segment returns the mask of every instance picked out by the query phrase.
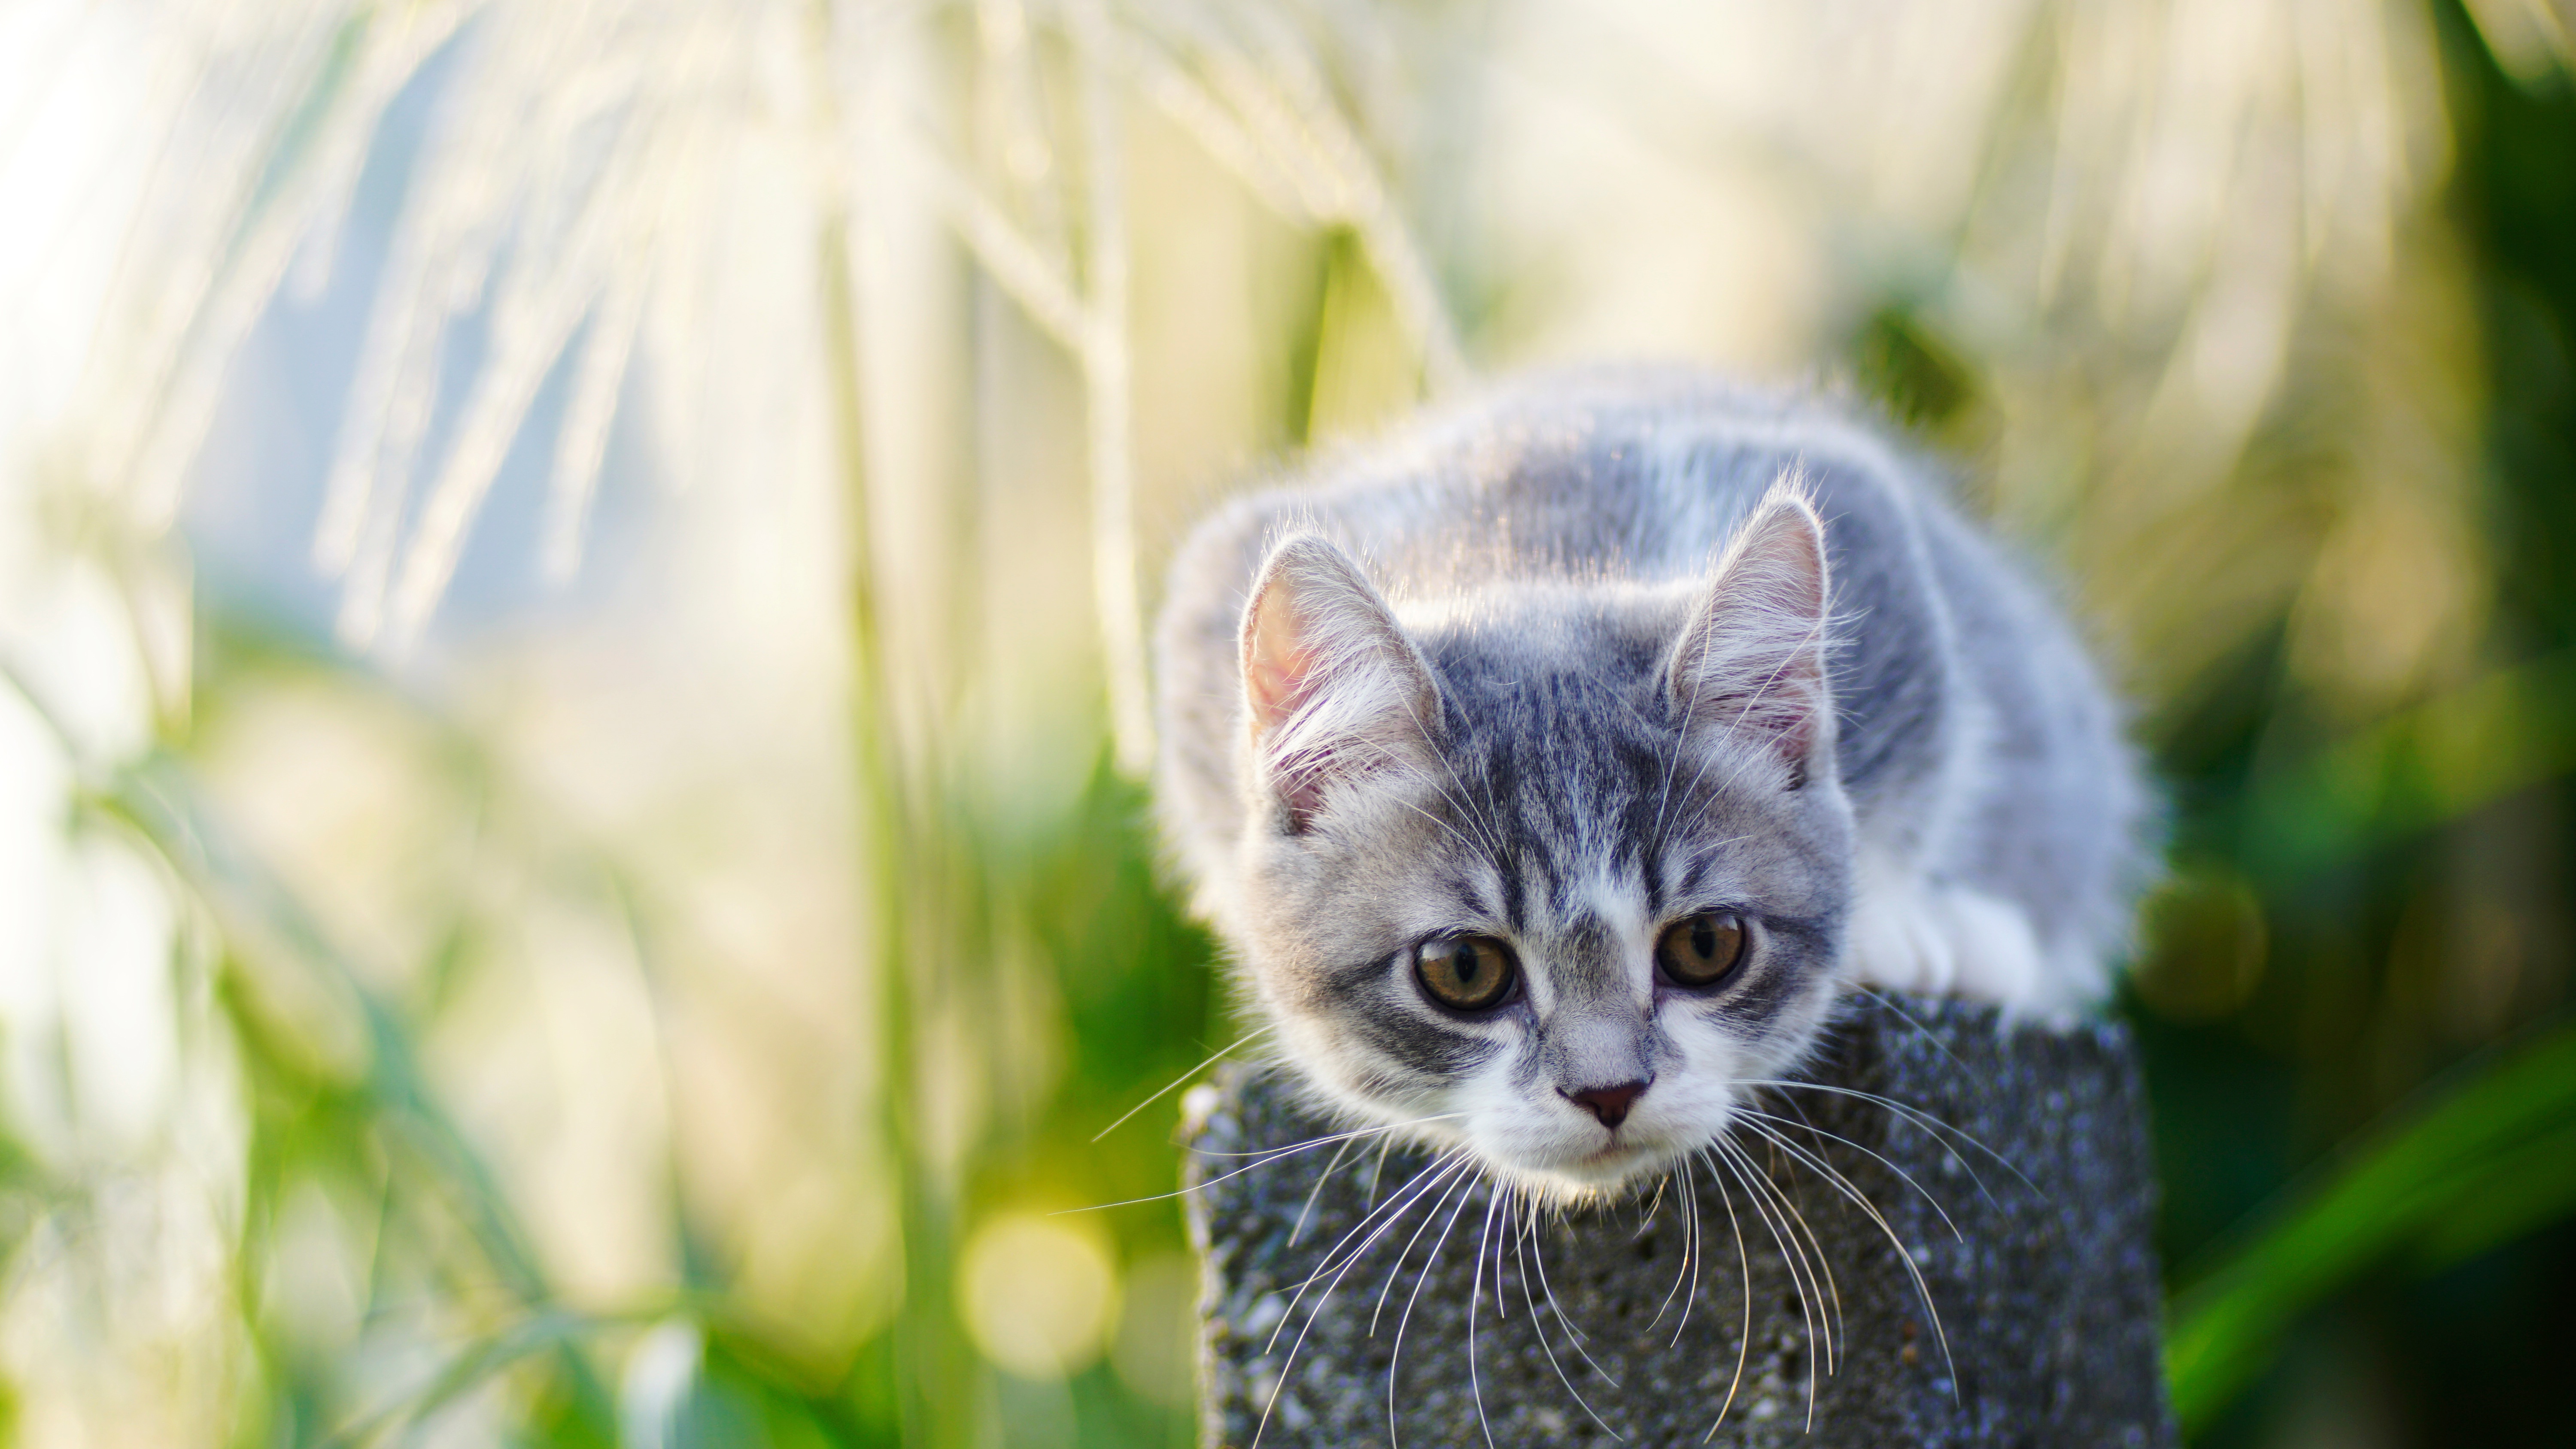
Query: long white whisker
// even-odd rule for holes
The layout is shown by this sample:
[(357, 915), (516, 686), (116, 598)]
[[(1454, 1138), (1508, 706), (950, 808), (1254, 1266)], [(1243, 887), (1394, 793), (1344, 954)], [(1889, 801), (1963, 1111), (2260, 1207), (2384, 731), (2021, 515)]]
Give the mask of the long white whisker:
[[(1408, 1123), (1390, 1124), (1319, 1138), (1257, 1155), (1257, 1160), (1201, 1183), (1171, 1192), (1141, 1198), (1061, 1210), (1048, 1215), (1064, 1215), (1101, 1211), (1113, 1208), (1169, 1200), (1205, 1190), (1229, 1180), (1330, 1143), (1356, 1137), (1392, 1131), (1436, 1118), (1427, 1118)], [(1209, 1157), (1238, 1155), (1209, 1153)]]
[(1304, 1200), (1286, 1245), (1292, 1247), (1301, 1240), (1303, 1230), (1310, 1217), (1322, 1191), (1343, 1161), (1352, 1143), (1347, 1140), (1340, 1144)]
[(1881, 1154), (1859, 1143), (1801, 1120), (1795, 1121), (1740, 1105), (1737, 1109), (1745, 1118), (1776, 1124), (1783, 1128), (1794, 1128), (1843, 1145), (1870, 1157), (1898, 1177), (1932, 1209), (1958, 1241), (1965, 1242), (1965, 1234), (1947, 1213), (1942, 1204), (1910, 1174)]
[[(1652, 1329), (1669, 1309), (1673, 1300), (1681, 1291), (1684, 1279), (1689, 1276), (1690, 1250), (1687, 1225), (1683, 1229), (1682, 1261), (1680, 1270), (1659, 1304), (1657, 1312), (1646, 1327)], [(1688, 1173), (1688, 1159), (1684, 1158), (1681, 1167), (1674, 1172), (1667, 1172), (1664, 1184), (1672, 1183), (1677, 1173), (1684, 1174)], [(1663, 1197), (1662, 1186), (1659, 1185), (1656, 1202), (1659, 1208)], [(1682, 1196), (1686, 1201), (1690, 1190), (1686, 1184)]]
[[(1490, 1427), (1482, 1402), (1477, 1350), (1477, 1311), (1481, 1296), (1484, 1259), (1491, 1242), (1494, 1217), (1504, 1195), (1498, 1190), (1489, 1193), (1489, 1204), (1478, 1243), (1471, 1273), (1471, 1291), (1468, 1322), (1467, 1351), (1472, 1400), (1476, 1409), (1479, 1428), (1488, 1449), (1494, 1449)], [(1498, 1262), (1496, 1275), (1498, 1310), (1500, 1314), (1502, 1297)]]
[(1409, 800), (1405, 800), (1398, 796), (1398, 802), (1449, 833), (1461, 845), (1472, 851), (1490, 850), (1490, 846), (1469, 836), (1453, 824)]
[(1762, 1189), (1755, 1180), (1761, 1172), (1741, 1148), (1721, 1137), (1710, 1143), (1747, 1189), (1749, 1202), (1775, 1240), (1799, 1297), (1801, 1313), (1807, 1330), (1809, 1423), (1811, 1429), (1818, 1382), (1818, 1367), (1816, 1311), (1809, 1289), (1803, 1245), (1792, 1246), (1793, 1235), (1784, 1234), (1782, 1223), (1775, 1216), (1776, 1209), (1766, 1200)]
[(1185, 1148), (1191, 1155), (1210, 1158), (1270, 1158), (1333, 1143), (1392, 1132), (1434, 1121), (1447, 1120), (1465, 1114), (1459, 1113), (1444, 1113), (1392, 1123), (1384, 1123), (1327, 1134), (1288, 1145), (1243, 1152), (1232, 1152), (1195, 1148)]
[[(1945, 1331), (1927, 1281), (1901, 1238), (1874, 1203), (1837, 1169), (1808, 1154), (1779, 1136), (1774, 1130), (1755, 1122), (1748, 1124), (1815, 1169), (1865, 1213), (1887, 1238), (1912, 1280), (1934, 1329), (1945, 1366), (1954, 1369)], [(1952, 1376), (1954, 1397), (1957, 1391), (1954, 1370)]]
[(1529, 1313), (1533, 1331), (1549, 1364), (1571, 1396), (1591, 1419), (1614, 1439), (1624, 1441), (1624, 1437), (1611, 1428), (1572, 1383), (1548, 1340), (1545, 1325), (1530, 1289), (1526, 1245), (1537, 1226), (1536, 1203), (1532, 1202), (1530, 1213), (1521, 1216), (1515, 1224), (1512, 1242), (1516, 1271)]
[[(1428, 782), (1461, 816), (1477, 829), (1481, 838), (1472, 837), (1450, 822), (1399, 796), (1399, 802), (1448, 832), (1462, 845), (1470, 850), (1491, 853), (1498, 859), (1501, 854), (1498, 839), (1469, 808), (1463, 797), (1435, 779)], [(1409, 762), (1392, 748), (1382, 743), (1372, 743), (1374, 756), (1382, 762), (1401, 765)], [(1436, 749), (1434, 754), (1463, 792), (1465, 782), (1457, 779), (1455, 767)], [(1428, 735), (1428, 731), (1417, 714), (1414, 723)]]
[[(1846, 1319), (1839, 1296), (1838, 1281), (1827, 1252), (1803, 1211), (1803, 1204), (1791, 1196), (1787, 1188), (1766, 1170), (1765, 1179), (1813, 1251), (1824, 1280), (1828, 1296), (1827, 1308), (1828, 1346), (1824, 1373), (1831, 1377), (1842, 1357)], [(1765, 1141), (1773, 1141), (1769, 1134), (1764, 1132)]]
[(1738, 1360), (1725, 1398), (1718, 1414), (1702, 1442), (1708, 1442), (1723, 1422), (1739, 1389), (1749, 1356), (1752, 1315), (1752, 1289), (1749, 1260), (1744, 1244), (1740, 1221), (1722, 1173), (1718, 1172), (1716, 1162), (1711, 1160), (1713, 1181), (1726, 1208), (1738, 1256), (1741, 1279), (1742, 1319), (1740, 1331)]
[[(1469, 805), (1468, 787), (1447, 752), (1434, 750), (1433, 754), (1449, 778), (1449, 785), (1434, 781), (1434, 786), (1481, 838), (1478, 844), (1498, 864), (1508, 856), (1500, 830)], [(1414, 723), (1428, 736), (1430, 727), (1417, 714)]]
[(1557, 1321), (1566, 1328), (1570, 1344), (1592, 1372), (1615, 1389), (1622, 1387), (1619, 1380), (1609, 1374), (1592, 1358), (1584, 1344), (1585, 1334), (1564, 1312), (1554, 1293), (1546, 1272), (1543, 1240), (1539, 1235), (1538, 1204), (1533, 1201), (1529, 1237), (1538, 1269), (1542, 1290)]
[(1396, 1417), (1396, 1392), (1402, 1344), (1411, 1313), (1429, 1279), (1440, 1252), (1472, 1194), (1472, 1184), (1477, 1180), (1471, 1175), (1467, 1180), (1471, 1190), (1461, 1195), (1428, 1255), (1400, 1317), (1389, 1359), (1387, 1383), (1388, 1397), (1389, 1449), (1398, 1449), (1398, 1433)]
[(1664, 1195), (1671, 1181), (1671, 1176), (1668, 1172), (1664, 1177), (1658, 1180), (1653, 1197), (1647, 1202), (1641, 1215), (1638, 1236), (1642, 1236), (1645, 1231), (1650, 1228), (1656, 1215), (1660, 1209)]
[[(1412, 1250), (1428, 1227), (1430, 1222), (1448, 1202), (1450, 1195), (1472, 1186), (1474, 1180), (1473, 1173), (1458, 1175), (1433, 1206), (1400, 1251), (1390, 1268), (1371, 1316), (1368, 1335), (1374, 1337), (1393, 1286)], [(1466, 1197), (1462, 1194), (1459, 1199), (1462, 1207)], [(1428, 1261), (1424, 1272), (1428, 1273)], [(1420, 1288), (1417, 1281), (1416, 1292)]]
[(1682, 1313), (1668, 1347), (1677, 1347), (1686, 1328), (1695, 1302), (1704, 1248), (1698, 1195), (1691, 1157), (1685, 1156), (1682, 1160), (1687, 1189), (1684, 1201), (1688, 1209), (1685, 1267), (1689, 1280)]
[[(1827, 1375), (1832, 1374), (1834, 1363), (1839, 1359), (1845, 1320), (1839, 1297), (1838, 1284), (1828, 1254), (1803, 1211), (1803, 1206), (1790, 1196), (1782, 1186), (1766, 1172), (1765, 1177), (1798, 1230), (1812, 1247), (1822, 1271), (1829, 1297)], [(1775, 1134), (1756, 1123), (1750, 1124), (1755, 1132), (1776, 1147), (1781, 1146)]]
[(1140, 1112), (1230, 1053), (1274, 1029), (1276, 1024), (1270, 1023), (1259, 1027), (1214, 1053), (1127, 1111), (1094, 1136), (1090, 1141), (1097, 1143)]
[[(1399, 1221), (1421, 1197), (1449, 1179), (1465, 1163), (1462, 1155), (1443, 1155), (1422, 1168), (1381, 1207), (1368, 1213), (1323, 1255), (1316, 1270), (1299, 1284), (1263, 1352), (1268, 1353), (1306, 1293), (1330, 1273), (1337, 1285), (1342, 1273), (1362, 1258), (1384, 1232)], [(1320, 1298), (1306, 1320), (1310, 1326), (1321, 1305)], [(1354, 1247), (1350, 1246), (1354, 1238), (1363, 1239)]]
[[(1311, 1307), (1274, 1384), (1252, 1442), (1256, 1449), (1304, 1342), (1329, 1300), (1351, 1268), (1356, 1265), (1387, 1227), (1399, 1221), (1412, 1204), (1421, 1200), (1418, 1193), (1409, 1202), (1405, 1196), (1408, 1189), (1428, 1176), (1434, 1185), (1452, 1175), (1466, 1164), (1463, 1156), (1447, 1159), (1435, 1158), (1391, 1198), (1386, 1206), (1388, 1216), (1379, 1229), (1344, 1258), (1339, 1269)], [(1265, 1356), (1275, 1344), (1279, 1333), (1294, 1314), (1297, 1302), (1302, 1299), (1307, 1288), (1323, 1276), (1327, 1268), (1320, 1268), (1298, 1290), (1263, 1350)], [(1341, 1241), (1346, 1242), (1360, 1230), (1356, 1227)], [(1435, 1168), (1441, 1175), (1432, 1178)], [(1365, 1227), (1368, 1221), (1365, 1217), (1360, 1226)]]
[(1377, 1158), (1372, 1170), (1370, 1183), (1364, 1202), (1365, 1207), (1374, 1208), (1386, 1161), (1394, 1143), (1393, 1137), (1381, 1139)]
[[(1778, 1079), (1737, 1079), (1736, 1085), (1814, 1091), (1863, 1101), (1887, 1110), (1930, 1134), (1957, 1157), (1949, 1139), (1953, 1138), (1973, 1148), (2010, 1173), (2035, 1194), (2045, 1199), (2046, 1193), (2018, 1170), (2012, 1163), (1977, 1138), (1920, 1108), (1866, 1091), (1829, 1084)], [(1999, 1205), (1973, 1168), (1961, 1162), (1990, 1204)]]
[(1900, 1007), (1890, 998), (1865, 986), (1854, 983), (1850, 989), (1867, 998), (1897, 1017), (1923, 1037), (1929, 1044), (1964, 1075), (1969, 1069), (1943, 1043), (1938, 1035)]

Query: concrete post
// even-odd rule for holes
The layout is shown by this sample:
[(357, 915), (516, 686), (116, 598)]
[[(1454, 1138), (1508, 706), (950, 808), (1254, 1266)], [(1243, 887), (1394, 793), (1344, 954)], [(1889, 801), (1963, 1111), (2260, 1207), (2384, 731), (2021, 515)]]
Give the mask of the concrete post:
[[(2134, 1049), (2124, 1028), (2008, 1026), (1987, 1006), (1898, 997), (1857, 1000), (1807, 1080), (1904, 1104), (1904, 1113), (1837, 1090), (1770, 1090), (1760, 1100), (1781, 1143), (1738, 1130), (1746, 1177), (1719, 1178), (1705, 1162), (1658, 1194), (1521, 1230), (1480, 1185), (1422, 1175), (1427, 1157), (1397, 1150), (1380, 1162), (1374, 1139), (1313, 1149), (1227, 1176), (1277, 1150), (1329, 1133), (1283, 1080), (1234, 1071), (1193, 1103), (1191, 1224), (1207, 1263), (1202, 1342), (1207, 1444), (1244, 1448), (1595, 1445), (2003, 1446), (2007, 1449), (2165, 1449), (2176, 1442), (2160, 1375), (2160, 1290), (2152, 1243), (2154, 1184)], [(1888, 1232), (1826, 1179), (1834, 1169), (1885, 1221)], [(1346, 1273), (1298, 1287), (1361, 1244)]]

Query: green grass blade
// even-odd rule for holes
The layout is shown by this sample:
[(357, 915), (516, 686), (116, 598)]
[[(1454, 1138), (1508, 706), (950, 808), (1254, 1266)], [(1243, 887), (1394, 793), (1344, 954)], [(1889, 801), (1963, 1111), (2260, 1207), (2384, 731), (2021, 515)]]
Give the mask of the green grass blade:
[(2176, 1301), (2166, 1357), (2175, 1410), (2188, 1433), (2208, 1424), (2269, 1363), (2277, 1340), (2301, 1312), (2367, 1268), (2411, 1246), (2417, 1268), (2437, 1267), (2480, 1252), (2576, 1210), (2576, 1028), (2561, 1028), (2480, 1071), (2439, 1098), (2374, 1135), (2337, 1174), (2287, 1205)]

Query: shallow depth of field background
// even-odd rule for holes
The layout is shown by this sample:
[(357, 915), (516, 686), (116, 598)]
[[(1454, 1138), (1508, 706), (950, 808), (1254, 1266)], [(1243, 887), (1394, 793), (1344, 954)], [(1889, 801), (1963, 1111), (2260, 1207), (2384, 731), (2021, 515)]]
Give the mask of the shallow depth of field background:
[(2564, 1443), (2576, 1283), (2576, 860), (2576, 117), (2566, 0), (1985, 0), (1937, 5), (1670, 0), (887, 0), (10, 0), (0, 35), (0, 1442), (52, 1445), (1182, 1445), (1193, 1441), (1189, 1257), (1171, 1201), (1061, 1215), (1177, 1186), (1171, 1098), (1093, 1136), (1235, 1037), (1210, 945), (1160, 885), (1135, 764), (1150, 751), (1138, 637), (1173, 537), (1219, 491), (1509, 369), (1570, 360), (1673, 356), (1849, 390), (1961, 463), (1963, 499), (2053, 566), (2125, 688), (2173, 803), (2174, 862), (2121, 1007), (2146, 1045), (2163, 1173), (2176, 1400), (2200, 1445)]

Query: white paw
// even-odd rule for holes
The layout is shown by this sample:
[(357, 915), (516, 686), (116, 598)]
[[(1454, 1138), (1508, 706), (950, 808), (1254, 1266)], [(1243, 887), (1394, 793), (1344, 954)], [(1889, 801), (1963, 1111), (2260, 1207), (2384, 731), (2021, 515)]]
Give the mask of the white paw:
[(1969, 889), (1912, 884), (1865, 889), (1852, 923), (1851, 951), (1856, 973), (1862, 983), (1921, 994), (1951, 994), (2017, 1007), (2034, 1007), (2051, 999), (2042, 953), (2024, 911), (1999, 898)]

